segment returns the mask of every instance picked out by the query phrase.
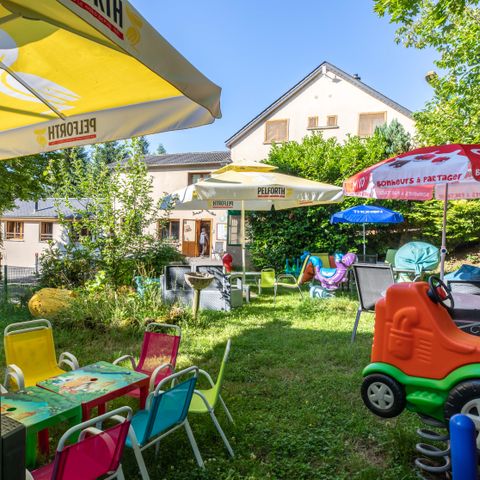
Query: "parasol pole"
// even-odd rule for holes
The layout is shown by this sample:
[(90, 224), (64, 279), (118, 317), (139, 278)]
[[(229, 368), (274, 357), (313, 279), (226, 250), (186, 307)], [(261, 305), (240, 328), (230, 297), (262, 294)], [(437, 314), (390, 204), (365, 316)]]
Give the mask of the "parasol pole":
[(440, 277), (442, 281), (444, 280), (445, 268), (445, 260), (447, 252), (446, 243), (446, 227), (447, 221), (448, 199), (448, 182), (445, 185), (445, 193), (443, 213), (442, 237), (441, 251), (440, 264)]
[(245, 246), (246, 242), (245, 237), (246, 237), (245, 232), (245, 207), (244, 200), (242, 200), (241, 203), (241, 237), (242, 259), (242, 288), (244, 289), (245, 287), (246, 274), (245, 276), (246, 269), (246, 257)]
[(363, 249), (364, 261), (366, 261), (366, 225), (367, 224), (363, 223)]

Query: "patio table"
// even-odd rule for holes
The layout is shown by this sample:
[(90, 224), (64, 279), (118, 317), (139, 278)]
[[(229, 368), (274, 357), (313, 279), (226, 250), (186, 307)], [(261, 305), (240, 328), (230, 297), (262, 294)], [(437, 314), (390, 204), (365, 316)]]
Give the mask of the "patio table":
[(95, 363), (48, 379), (38, 383), (38, 386), (69, 398), (81, 404), (83, 421), (88, 420), (92, 409), (98, 407), (99, 415), (105, 413), (105, 402), (121, 397), (127, 393), (138, 388), (140, 389), (140, 408), (144, 409), (149, 389), (149, 376), (103, 361)]
[(82, 414), (80, 403), (42, 388), (31, 386), (22, 391), (7, 393), (0, 397), (0, 413), (19, 422), (26, 426), (26, 465), (31, 467), (35, 464), (37, 445), (37, 434), (39, 438), (42, 453), (48, 454), (48, 428), (63, 422), (68, 422), (70, 427), (81, 422)]

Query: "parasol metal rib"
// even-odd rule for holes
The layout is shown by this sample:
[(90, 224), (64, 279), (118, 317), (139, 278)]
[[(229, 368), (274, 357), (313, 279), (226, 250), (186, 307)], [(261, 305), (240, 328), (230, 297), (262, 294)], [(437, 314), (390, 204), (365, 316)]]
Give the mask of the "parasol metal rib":
[(33, 95), (44, 104), (60, 118), (63, 120), (66, 120), (66, 117), (54, 106), (46, 99), (18, 75), (6, 65), (0, 61), (0, 69), (3, 69), (25, 88)]

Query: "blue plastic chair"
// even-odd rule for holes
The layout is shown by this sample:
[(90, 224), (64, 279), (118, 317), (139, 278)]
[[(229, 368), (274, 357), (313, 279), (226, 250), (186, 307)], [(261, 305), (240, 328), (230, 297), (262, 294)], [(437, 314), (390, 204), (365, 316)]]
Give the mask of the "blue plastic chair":
[[(157, 453), (160, 440), (179, 428), (183, 426), (185, 429), (194, 453), (197, 462), (200, 467), (204, 469), (204, 463), (188, 421), (187, 416), (198, 376), (198, 368), (194, 366), (164, 378), (148, 397), (146, 409), (138, 412), (132, 418), (129, 437), (126, 442), (127, 447), (132, 448), (138, 464), (142, 479), (150, 480), (143, 457), (142, 451), (155, 444)], [(178, 378), (192, 374), (187, 380), (177, 384)], [(161, 390), (171, 383), (171, 388), (165, 391)]]

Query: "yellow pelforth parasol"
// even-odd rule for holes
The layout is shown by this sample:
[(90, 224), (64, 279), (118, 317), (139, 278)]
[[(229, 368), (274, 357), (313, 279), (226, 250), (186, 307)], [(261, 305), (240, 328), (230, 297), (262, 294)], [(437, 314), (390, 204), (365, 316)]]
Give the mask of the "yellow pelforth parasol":
[(220, 88), (208, 80), (165, 40), (138, 12), (127, 0), (0, 0), (0, 159), (4, 159), (77, 145), (88, 144), (204, 125), (220, 117)]

